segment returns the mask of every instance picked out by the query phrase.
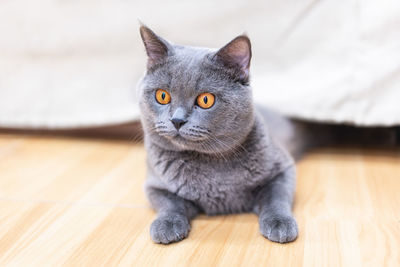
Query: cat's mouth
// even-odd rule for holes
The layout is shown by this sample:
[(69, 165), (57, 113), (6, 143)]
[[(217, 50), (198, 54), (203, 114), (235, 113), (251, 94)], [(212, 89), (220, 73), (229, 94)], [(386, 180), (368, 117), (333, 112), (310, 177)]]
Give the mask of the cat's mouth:
[(183, 150), (190, 150), (197, 151), (203, 153), (213, 154), (231, 150), (230, 144), (225, 142), (217, 137), (212, 135), (211, 132), (205, 133), (204, 134), (191, 131), (184, 131), (181, 130), (177, 131), (170, 131), (168, 135), (161, 135), (168, 139), (171, 144)]
[(173, 139), (179, 141), (197, 143), (206, 140), (207, 138), (206, 136), (190, 133), (183, 131), (177, 131)]
[(157, 123), (156, 126), (156, 131), (158, 135), (163, 137), (169, 140), (173, 144), (183, 149), (192, 149), (196, 150), (200, 147), (208, 146), (210, 142), (213, 139), (211, 135), (211, 131), (203, 127), (199, 126), (195, 126), (186, 128), (174, 129), (168, 128), (162, 123)]
[(181, 129), (181, 130), (174, 132), (174, 134), (167, 136), (166, 136), (170, 141), (171, 142), (177, 146), (186, 149), (195, 149), (199, 147), (199, 146), (203, 146), (203, 143), (207, 143), (208, 138), (209, 139), (207, 135), (203, 134), (195, 133), (191, 131), (186, 131)]

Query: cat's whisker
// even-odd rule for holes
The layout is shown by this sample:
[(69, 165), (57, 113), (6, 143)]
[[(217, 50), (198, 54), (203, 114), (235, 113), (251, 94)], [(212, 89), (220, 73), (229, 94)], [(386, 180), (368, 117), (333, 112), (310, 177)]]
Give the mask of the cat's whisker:
[[(211, 148), (210, 150), (217, 154), (218, 156), (219, 154), (221, 159), (222, 158), (226, 161), (228, 161), (226, 157), (224, 156), (227, 155), (220, 150), (221, 149), (216, 149), (215, 146), (215, 144), (211, 144), (209, 141), (209, 145)], [(226, 147), (229, 148), (228, 146), (219, 140), (214, 137), (213, 136), (213, 141), (214, 141), (221, 144), (221, 145)]]
[(212, 132), (208, 129), (204, 127), (198, 125), (194, 125), (196, 126), (193, 126), (193, 128), (196, 128), (204, 131), (208, 133), (210, 133)]
[[(238, 159), (240, 156), (240, 154), (238, 150), (242, 148), (243, 153), (245, 151), (246, 151), (242, 145), (240, 145), (236, 147), (233, 148), (227, 144), (223, 142), (223, 141), (212, 135), (209, 135), (213, 140), (219, 144), (227, 149), (226, 153), (232, 153), (234, 157), (234, 158)], [(234, 141), (235, 144), (237, 144), (237, 141)]]
[(205, 149), (214, 153), (216, 157), (221, 159), (221, 158), (225, 160), (223, 161), (227, 161), (226, 157), (218, 150), (215, 149), (209, 142), (205, 142), (204, 145), (205, 145)]
[(135, 143), (139, 142), (143, 140), (144, 133), (141, 131), (136, 131), (132, 133), (129, 138), (129, 141)]

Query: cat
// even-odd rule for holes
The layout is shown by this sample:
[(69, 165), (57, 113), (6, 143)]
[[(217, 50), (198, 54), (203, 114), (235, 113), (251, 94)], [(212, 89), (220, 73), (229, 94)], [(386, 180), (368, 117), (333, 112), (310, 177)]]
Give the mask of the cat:
[(218, 50), (212, 49), (175, 45), (157, 35), (147, 27), (141, 24), (140, 33), (147, 55), (147, 70), (138, 85), (138, 92), (142, 126), (144, 130), (144, 142), (147, 153), (147, 175), (145, 190), (150, 203), (158, 213), (157, 217), (150, 226), (150, 236), (155, 243), (167, 244), (179, 241), (187, 237), (189, 233), (191, 220), (200, 213), (211, 215), (250, 212), (257, 213), (259, 220), (259, 228), (262, 235), (272, 241), (282, 243), (294, 241), (298, 235), (298, 226), (291, 212), (295, 188), (296, 173), (295, 162), (292, 156), (299, 147), (293, 143), (294, 126), (284, 118), (267, 110), (261, 113), (253, 104), (249, 75), (250, 62), (252, 56), (250, 39), (245, 35), (240, 35)]

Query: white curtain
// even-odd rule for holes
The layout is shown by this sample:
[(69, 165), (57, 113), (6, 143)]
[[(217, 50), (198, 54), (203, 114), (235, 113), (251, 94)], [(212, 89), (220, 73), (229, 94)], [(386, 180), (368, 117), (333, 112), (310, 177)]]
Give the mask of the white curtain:
[(253, 42), (253, 57), (251, 71), (255, 100), (288, 115), (308, 119), (360, 125), (400, 125), (400, 1), (396, 0), (292, 1), (287, 0), (227, 1), (179, 1), (75, 0), (67, 1), (45, 0), (2, 0), (0, 4), (0, 127), (37, 128), (70, 128), (85, 126), (109, 125), (137, 120), (139, 116), (135, 92), (136, 83), (144, 71), (146, 58), (138, 31), (139, 19), (165, 38), (175, 43), (199, 46), (220, 47), (237, 35), (246, 32)]

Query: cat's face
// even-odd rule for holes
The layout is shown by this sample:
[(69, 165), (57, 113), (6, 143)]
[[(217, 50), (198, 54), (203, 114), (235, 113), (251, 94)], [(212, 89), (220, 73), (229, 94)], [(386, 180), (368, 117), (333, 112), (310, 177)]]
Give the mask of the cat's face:
[(253, 107), (251, 93), (248, 83), (248, 70), (251, 56), (250, 45), (247, 37), (241, 36), (235, 39), (225, 47), (217, 51), (206, 49), (172, 45), (159, 37), (146, 27), (141, 27), (141, 34), (149, 57), (147, 73), (139, 84), (140, 105), (142, 116), (142, 122), (146, 136), (159, 145), (172, 150), (190, 150), (205, 153), (219, 153), (237, 148), (250, 131), (253, 124)]

